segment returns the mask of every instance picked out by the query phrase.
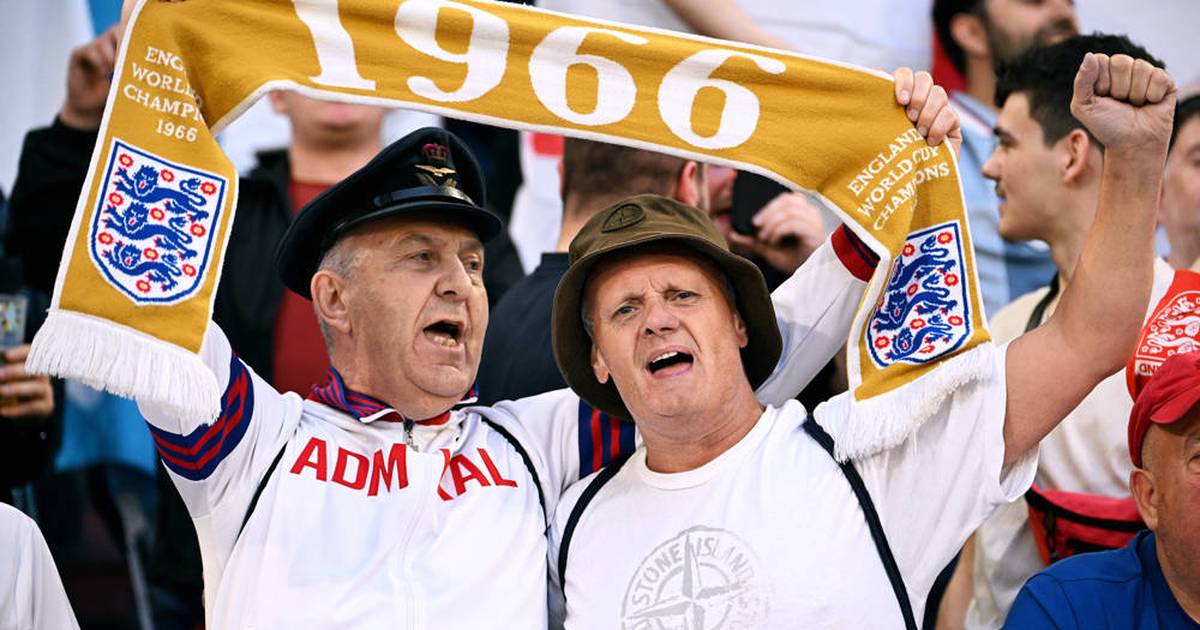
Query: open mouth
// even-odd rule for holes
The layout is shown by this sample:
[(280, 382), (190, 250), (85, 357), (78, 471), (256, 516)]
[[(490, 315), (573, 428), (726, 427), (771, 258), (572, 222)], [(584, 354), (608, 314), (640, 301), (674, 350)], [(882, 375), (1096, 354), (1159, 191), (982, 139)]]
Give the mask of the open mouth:
[(688, 353), (680, 351), (668, 351), (660, 354), (654, 358), (647, 364), (647, 368), (653, 375), (669, 368), (680, 365), (691, 365), (694, 360), (693, 356)]
[(440, 320), (424, 328), (424, 331), (429, 339), (435, 343), (444, 347), (453, 348), (458, 346), (461, 339), (463, 328), (462, 324), (448, 320)]

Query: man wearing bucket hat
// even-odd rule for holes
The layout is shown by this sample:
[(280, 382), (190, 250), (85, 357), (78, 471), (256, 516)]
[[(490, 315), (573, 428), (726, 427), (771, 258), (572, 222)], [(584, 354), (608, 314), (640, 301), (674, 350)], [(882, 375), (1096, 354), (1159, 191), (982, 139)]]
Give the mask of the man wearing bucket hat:
[[(398, 141), (357, 172), (313, 200), (294, 221), (278, 247), (276, 264), (286, 286), (314, 302), (332, 360), (326, 381), (303, 400), (296, 393), (280, 394), (237, 359), (219, 327), (211, 326), (201, 356), (226, 388), (220, 417), (211, 425), (186, 425), (163, 410), (142, 405), (163, 460), (196, 524), (204, 564), (206, 617), (209, 627), (381, 627), (536, 628), (546, 625), (546, 516), (567, 484), (635, 446), (633, 428), (596, 414), (568, 389), (491, 407), (469, 407), (488, 311), (481, 279), (483, 242), (501, 226), (484, 207), (484, 190), (478, 167), (461, 142), (443, 130), (425, 128)], [(864, 260), (848, 261), (826, 243), (783, 289), (791, 299), (778, 320), (789, 356), (761, 395), (776, 404), (797, 392), (842, 343), (865, 285)], [(778, 329), (771, 362), (781, 353)]]
[(1200, 533), (1195, 520), (1200, 511), (1200, 405), (1200, 351), (1172, 355), (1152, 374), (1137, 397), (1128, 422), (1128, 448), (1134, 467), (1129, 479), (1130, 491), (1136, 499), (1138, 510), (1149, 529), (1140, 533), (1123, 549), (1074, 556), (1055, 564), (1028, 580), (1017, 597), (1006, 623), (1006, 628), (1119, 629), (1200, 628)]
[[(917, 627), (914, 617), (934, 579), (973, 529), (998, 505), (1021, 495), (1033, 480), (1037, 444), (1096, 383), (1123, 364), (1140, 328), (1150, 288), (1155, 209), (1171, 125), (1174, 91), (1169, 75), (1129, 58), (1088, 55), (1076, 76), (1073, 112), (1108, 149), (1095, 225), (1060, 310), (1046, 325), (1001, 348), (987, 343), (969, 351), (985, 367), (985, 375), (956, 389), (900, 445), (845, 463), (834, 461), (832, 438), (795, 402), (763, 408), (752, 391), (771, 369), (780, 346), (762, 279), (753, 268), (727, 251), (697, 211), (658, 197), (638, 197), (616, 205), (590, 221), (571, 245), (571, 264), (555, 296), (555, 355), (570, 387), (603, 411), (633, 418), (645, 443), (632, 456), (571, 487), (559, 504), (551, 534), (554, 612), (570, 628), (732, 627), (741, 628), (851, 627)], [(816, 410), (821, 423), (840, 422), (856, 407), (837, 398)], [(1096, 326), (1106, 330), (1105, 343), (1093, 343)], [(590, 355), (590, 366), (571, 360)]]

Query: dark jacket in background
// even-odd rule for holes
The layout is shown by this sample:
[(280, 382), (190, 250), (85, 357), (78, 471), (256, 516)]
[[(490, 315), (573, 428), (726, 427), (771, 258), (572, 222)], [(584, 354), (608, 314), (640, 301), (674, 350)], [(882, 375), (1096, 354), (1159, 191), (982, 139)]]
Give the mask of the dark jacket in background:
[(492, 311), (487, 329), (477, 381), (481, 404), (489, 405), (501, 400), (515, 399), (564, 388), (566, 384), (554, 360), (551, 339), (550, 325), (555, 291), (568, 266), (568, 253), (543, 253), (538, 267), (509, 290)]

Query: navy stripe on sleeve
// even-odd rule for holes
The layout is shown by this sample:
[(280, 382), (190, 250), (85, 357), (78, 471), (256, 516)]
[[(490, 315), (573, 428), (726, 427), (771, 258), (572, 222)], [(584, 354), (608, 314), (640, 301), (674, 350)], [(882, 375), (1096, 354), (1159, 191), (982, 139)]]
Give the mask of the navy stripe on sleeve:
[(184, 478), (195, 481), (206, 479), (240, 442), (245, 433), (253, 413), (254, 404), (253, 387), (249, 371), (237, 357), (232, 356), (230, 368), (230, 380), (222, 397), (221, 414), (213, 424), (199, 427), (187, 435), (179, 435), (149, 425), (158, 452), (167, 468)]

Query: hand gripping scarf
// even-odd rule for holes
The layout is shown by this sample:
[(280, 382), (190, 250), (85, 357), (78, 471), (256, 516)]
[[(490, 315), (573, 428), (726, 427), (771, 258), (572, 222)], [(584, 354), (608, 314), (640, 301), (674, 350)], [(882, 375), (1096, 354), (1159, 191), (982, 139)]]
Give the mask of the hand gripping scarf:
[(221, 388), (197, 356), (209, 321), (237, 197), (237, 174), (213, 136), (269, 90), (284, 88), (349, 102), (402, 107), (516, 129), (541, 131), (637, 147), (751, 171), (818, 193), (871, 249), (881, 261), (851, 327), (848, 363), (851, 389), (850, 428), (830, 427), (847, 457), (897, 443), (955, 388), (981, 374), (985, 364), (964, 351), (988, 340), (955, 160), (947, 146), (928, 147), (895, 101), (890, 76), (776, 50), (478, 0), (321, 0), (141, 2), (134, 11), (122, 44), (102, 126), (62, 260), (48, 320), (35, 340), (29, 367), (160, 405), (188, 419), (206, 422), (217, 416)]

